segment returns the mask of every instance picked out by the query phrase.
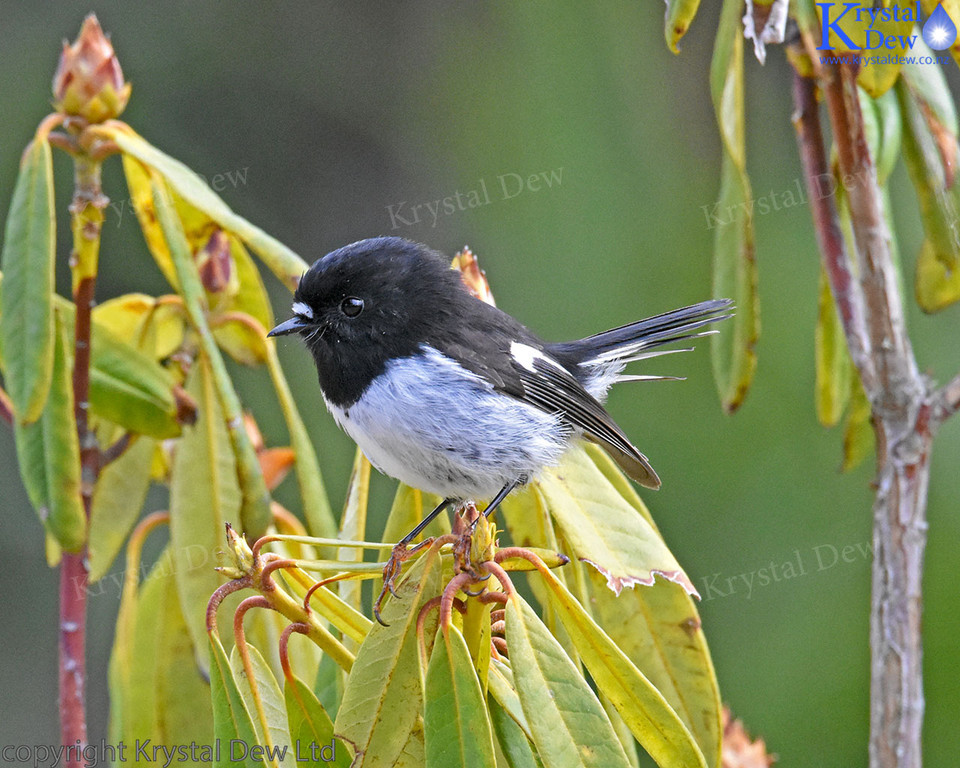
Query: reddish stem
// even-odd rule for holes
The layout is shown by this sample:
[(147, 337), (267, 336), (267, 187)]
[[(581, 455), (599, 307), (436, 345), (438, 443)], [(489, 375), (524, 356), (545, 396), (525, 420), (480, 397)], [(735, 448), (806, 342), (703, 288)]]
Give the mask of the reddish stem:
[[(85, 553), (63, 553), (60, 569), (60, 620), (58, 640), (59, 664), (59, 702), (61, 733), (61, 744), (66, 745), (87, 745), (87, 735), (85, 712), (85, 636), (87, 589), (87, 571), (84, 561)], [(83, 765), (82, 759), (72, 759), (68, 756), (67, 765)]]

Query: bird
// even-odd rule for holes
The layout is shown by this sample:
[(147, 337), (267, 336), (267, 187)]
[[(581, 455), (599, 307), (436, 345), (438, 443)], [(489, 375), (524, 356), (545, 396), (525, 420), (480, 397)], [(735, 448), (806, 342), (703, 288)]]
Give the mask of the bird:
[(657, 489), (662, 483), (645, 455), (636, 447), (603, 407), (609, 388), (617, 382), (675, 378), (624, 374), (627, 363), (687, 349), (663, 347), (715, 332), (705, 326), (732, 316), (731, 300), (713, 299), (663, 313), (574, 341), (546, 342), (509, 314), (474, 296), (446, 257), (428, 246), (398, 237), (374, 237), (343, 246), (316, 260), (300, 279), (292, 305), (292, 317), (270, 330), (269, 337), (300, 334), (315, 361), (322, 399), (335, 420), (380, 472), (444, 499), (394, 550), (398, 556), (446, 507), (490, 499), (483, 513), (489, 516), (511, 491), (535, 479), (544, 468), (556, 465), (575, 440), (586, 439), (603, 448), (629, 477), (646, 488)]

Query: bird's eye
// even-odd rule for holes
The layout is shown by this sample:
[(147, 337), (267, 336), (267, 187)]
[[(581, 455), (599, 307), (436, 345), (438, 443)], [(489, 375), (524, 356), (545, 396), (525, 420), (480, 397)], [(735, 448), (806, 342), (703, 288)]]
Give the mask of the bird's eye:
[(353, 318), (359, 315), (362, 311), (364, 307), (364, 302), (360, 298), (351, 296), (344, 299), (340, 304), (340, 308), (344, 315), (350, 318)]

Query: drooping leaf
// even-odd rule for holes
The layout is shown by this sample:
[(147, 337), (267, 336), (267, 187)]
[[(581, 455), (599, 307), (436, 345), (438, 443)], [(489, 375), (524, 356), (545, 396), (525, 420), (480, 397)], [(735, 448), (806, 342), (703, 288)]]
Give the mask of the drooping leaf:
[(820, 275), (817, 325), (815, 333), (816, 409), (818, 419), (823, 426), (831, 427), (838, 423), (850, 397), (851, 373), (851, 362), (842, 325), (839, 319), (826, 273), (821, 266)]
[(424, 728), (427, 768), (445, 768), (450, 765), (465, 768), (495, 768), (492, 729), (480, 684), (464, 637), (454, 625), (443, 631), (434, 645), (426, 677)]
[(488, 707), (491, 721), (495, 735), (501, 751), (507, 763), (507, 768), (536, 768), (539, 764), (530, 741), (519, 726), (505, 711), (493, 697), (488, 697)]
[(657, 575), (681, 585), (690, 594), (696, 594), (695, 588), (657, 532), (615, 489), (581, 448), (577, 447), (567, 452), (557, 467), (546, 469), (532, 491), (542, 495), (544, 502), (572, 549), (568, 554), (584, 561), (603, 573), (611, 590), (618, 594), (624, 588), (639, 584), (652, 585)]
[(185, 327), (182, 306), (170, 296), (157, 298), (143, 294), (134, 293), (112, 298), (98, 305), (93, 312), (93, 319), (99, 328), (105, 329), (118, 339), (136, 348), (155, 360), (163, 360), (175, 352), (183, 343)]
[(312, 690), (297, 678), (286, 680), (284, 686), (284, 696), (287, 712), (289, 730), (298, 768), (322, 768), (327, 765), (337, 768), (349, 768), (352, 761), (351, 756), (345, 743), (334, 738), (334, 726), (329, 716)]
[[(341, 521), (339, 538), (349, 541), (360, 541), (365, 537), (371, 466), (361, 450), (357, 448)], [(339, 597), (358, 612), (362, 610), (360, 582), (350, 580), (339, 583)], [(357, 548), (339, 548), (337, 559), (346, 562), (362, 562), (364, 550)], [(350, 650), (356, 650), (355, 644)]]
[(960, 156), (956, 110), (946, 81), (939, 66), (905, 64), (902, 78), (896, 90), (903, 118), (903, 155), (908, 172), (917, 194), (925, 236), (917, 258), (916, 273), (916, 298), (922, 310), (935, 313), (960, 299), (960, 234), (956, 225), (960, 217), (960, 185), (956, 177), (956, 166)]
[[(433, 552), (420, 557), (397, 587), (398, 598), (388, 599), (381, 614), (389, 626), (374, 624), (360, 648), (351, 671), (335, 723), (336, 734), (354, 745), (364, 768), (392, 767), (409, 740), (422, 704), (421, 675), (416, 635), (416, 619), (424, 602), (440, 592), (440, 558)], [(431, 643), (436, 627), (436, 613), (427, 620), (425, 628), (426, 636)]]
[(213, 739), (212, 714), (209, 691), (195, 664), (192, 642), (181, 611), (172, 575), (171, 551), (167, 547), (141, 586), (125, 589), (119, 617), (116, 641), (111, 655), (110, 674), (112, 731), (118, 743), (190, 744), (209, 745)]
[(665, 768), (675, 765), (694, 766), (717, 766), (720, 755), (720, 741), (717, 737), (711, 745), (709, 764), (693, 736), (664, 697), (560, 582), (552, 572), (548, 570), (540, 573), (550, 590), (550, 596), (583, 662), (600, 691), (610, 700), (636, 739), (659, 765)]
[[(210, 683), (215, 739), (224, 747), (236, 743), (243, 745), (253, 745), (258, 743), (256, 731), (234, 678), (229, 659), (218, 637), (214, 634), (210, 634), (209, 639), (211, 662), (210, 669)], [(266, 766), (263, 761), (246, 760), (238, 754), (235, 760), (234, 753), (228, 748), (221, 748), (218, 758), (214, 763), (215, 768), (250, 768), (250, 766)]]
[(6, 276), (0, 287), (0, 347), (3, 351), (5, 385), (12, 401), (17, 419), (22, 423), (34, 422), (40, 416), (50, 388), (53, 372), (55, 339), (53, 306), (55, 249), (56, 245), (54, 198), (51, 148), (46, 140), (35, 139), (24, 154), (7, 217), (0, 266)]
[(844, 428), (844, 438), (842, 471), (847, 472), (851, 471), (859, 465), (865, 458), (873, 453), (875, 444), (875, 439), (871, 421), (871, 407), (859, 377), (854, 377), (851, 402)]
[(239, 363), (250, 366), (256, 366), (266, 362), (268, 356), (266, 331), (252, 318), (241, 313), (228, 313), (211, 318), (211, 332), (219, 347), (229, 354), (232, 359)]
[(249, 676), (238, 648), (234, 646), (231, 652), (230, 664), (236, 686), (244, 702), (245, 708), (250, 715), (257, 736), (254, 742), (246, 745), (251, 751), (258, 747), (264, 750), (264, 763), (274, 766), (294, 766), (295, 758), (287, 722), (287, 714), (284, 696), (269, 666), (257, 649), (248, 643), (247, 648), (253, 680)]
[(127, 536), (139, 516), (149, 487), (152, 458), (157, 443), (150, 438), (142, 437), (135, 440), (120, 457), (102, 469), (94, 489), (90, 522), (90, 532), (88, 545), (90, 582), (96, 582), (108, 572), (115, 558), (122, 548)]
[(715, 296), (733, 298), (737, 310), (732, 320), (720, 326), (711, 347), (714, 374), (723, 406), (729, 412), (736, 410), (743, 402), (753, 377), (756, 365), (755, 347), (759, 334), (759, 307), (754, 243), (752, 191), (746, 169), (743, 46), (740, 17), (742, 12), (742, 0), (724, 0), (711, 67), (711, 92), (719, 126), (723, 147), (720, 194), (710, 225), (714, 228), (713, 290)]
[(161, 183), (155, 181), (151, 187), (157, 204), (158, 219), (171, 254), (189, 320), (200, 339), (226, 420), (228, 435), (235, 455), (237, 476), (241, 492), (241, 504), (240, 521), (245, 534), (254, 537), (262, 535), (271, 521), (268, 492), (251, 442), (244, 427), (242, 410), (231, 379), (211, 331), (204, 310), (203, 288), (180, 221), (175, 215), (169, 192)]
[(668, 0), (666, 9), (664, 30), (665, 38), (668, 48), (674, 53), (680, 53), (677, 45), (679, 41), (686, 33), (695, 16), (699, 6), (700, 0)]
[(593, 617), (616, 644), (661, 693), (695, 738), (709, 766), (715, 765), (721, 742), (720, 716), (721, 706), (718, 686), (710, 654), (694, 602), (679, 585), (659, 580), (654, 586), (613, 595), (607, 588), (601, 575), (587, 570), (589, 604)]
[(15, 422), (14, 429), (19, 468), (29, 497), (47, 531), (65, 551), (78, 552), (86, 541), (87, 522), (80, 494), (81, 487), (80, 451), (76, 427), (66, 331), (59, 310), (55, 314), (54, 357), (51, 382), (46, 403), (38, 420), (28, 424)]
[(628, 768), (628, 760), (607, 716), (592, 690), (561, 647), (529, 606), (515, 593), (506, 605), (506, 635), (517, 692), (536, 744), (537, 750), (545, 768), (573, 767)]
[(226, 230), (237, 235), (258, 254), (271, 271), (291, 290), (295, 289), (301, 276), (309, 266), (297, 255), (287, 247), (232, 211), (204, 180), (185, 165), (157, 149), (123, 123), (112, 121), (97, 128), (98, 132), (114, 141), (122, 150), (159, 172), (174, 190), (189, 203), (209, 216)]
[(156, 206), (151, 185), (151, 171), (139, 160), (124, 152), (121, 157), (131, 204), (145, 239), (147, 247), (164, 276), (174, 289), (179, 287), (171, 256), (157, 218)]
[(205, 615), (208, 599), (222, 581), (214, 569), (217, 564), (217, 552), (222, 549), (224, 523), (239, 520), (240, 497), (235, 460), (208, 361), (202, 354), (194, 361), (185, 388), (197, 404), (198, 416), (196, 424), (185, 429), (175, 454), (170, 491), (171, 537), (176, 582), (185, 618), (198, 653), (198, 661), (205, 669), (207, 662), (205, 653), (206, 635)]

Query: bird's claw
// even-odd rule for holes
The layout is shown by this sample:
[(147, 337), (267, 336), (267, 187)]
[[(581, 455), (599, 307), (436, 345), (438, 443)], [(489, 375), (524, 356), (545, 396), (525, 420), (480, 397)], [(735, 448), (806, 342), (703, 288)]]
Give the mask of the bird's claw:
[(393, 549), (383, 570), (383, 587), (374, 605), (373, 612), (375, 619), (384, 627), (389, 626), (381, 617), (380, 612), (382, 604), (388, 591), (395, 599), (400, 597), (396, 589), (396, 580), (401, 575), (403, 563), (407, 560), (417, 551), (433, 542), (432, 538), (423, 541), (412, 547), (408, 547), (407, 542), (400, 542)]

